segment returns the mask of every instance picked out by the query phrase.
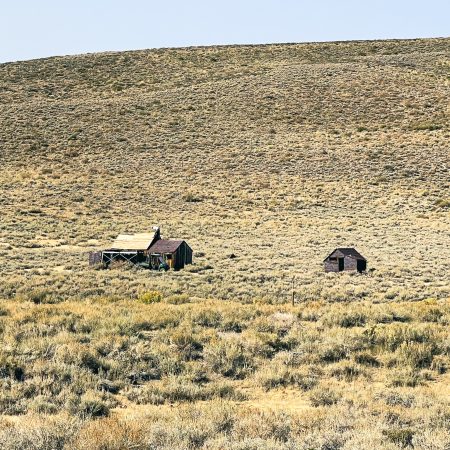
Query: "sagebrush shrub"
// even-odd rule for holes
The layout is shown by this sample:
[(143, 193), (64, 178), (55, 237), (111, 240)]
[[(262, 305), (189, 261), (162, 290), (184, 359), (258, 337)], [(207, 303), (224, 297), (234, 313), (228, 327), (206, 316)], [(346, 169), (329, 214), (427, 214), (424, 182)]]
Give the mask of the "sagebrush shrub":
[(316, 407), (323, 406), (330, 406), (337, 403), (341, 398), (341, 394), (334, 390), (330, 388), (325, 386), (319, 385), (310, 392), (309, 396), (312, 406)]

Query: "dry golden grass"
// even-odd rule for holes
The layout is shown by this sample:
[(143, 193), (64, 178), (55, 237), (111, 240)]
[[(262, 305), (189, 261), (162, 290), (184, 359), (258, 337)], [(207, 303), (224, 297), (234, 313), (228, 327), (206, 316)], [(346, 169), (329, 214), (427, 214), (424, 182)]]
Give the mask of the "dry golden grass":
[[(450, 39), (173, 49), (63, 57), (0, 65), (0, 330), (3, 344), (0, 353), (0, 448), (139, 449), (391, 449), (412, 446), (423, 450), (449, 449), (448, 420), (450, 207), (449, 150)], [(159, 223), (165, 237), (186, 239), (195, 251), (195, 264), (179, 272), (155, 273), (126, 266), (96, 271), (87, 266), (87, 251), (107, 246), (117, 233), (144, 231)], [(322, 260), (336, 246), (356, 246), (375, 270), (366, 275), (322, 273)], [(296, 281), (296, 307), (290, 306), (292, 276)]]
[(0, 356), (1, 395), (0, 448), (81, 448), (85, 449), (160, 448), (182, 449), (193, 448), (219, 449), (224, 448), (311, 448), (352, 449), (373, 447), (383, 449), (399, 448), (410, 445), (423, 449), (446, 449), (450, 442), (448, 431), (450, 351), (449, 347), (450, 303), (446, 301), (401, 302), (381, 305), (369, 302), (339, 303), (315, 302), (297, 306), (256, 304), (246, 305), (229, 301), (187, 301), (174, 305), (170, 296), (157, 303), (147, 304), (130, 300), (114, 301), (107, 299), (62, 302), (54, 305), (9, 300), (2, 304), (1, 326), (3, 347)]

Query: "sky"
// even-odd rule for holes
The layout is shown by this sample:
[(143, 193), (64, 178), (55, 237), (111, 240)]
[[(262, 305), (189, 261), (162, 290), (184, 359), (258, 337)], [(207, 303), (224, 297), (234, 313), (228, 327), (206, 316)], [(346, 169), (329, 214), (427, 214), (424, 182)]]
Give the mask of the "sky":
[(4, 62), (40, 58), (49, 56), (152, 48), (226, 44), (254, 44), (271, 43), (430, 37), (450, 37), (450, 0), (234, 0), (121, 0), (0, 0), (0, 62)]

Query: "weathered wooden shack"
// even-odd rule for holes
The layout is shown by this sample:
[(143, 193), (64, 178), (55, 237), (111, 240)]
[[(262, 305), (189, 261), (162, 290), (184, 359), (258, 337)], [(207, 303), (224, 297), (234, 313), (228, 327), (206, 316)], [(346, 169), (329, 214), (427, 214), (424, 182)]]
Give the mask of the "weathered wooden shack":
[(187, 264), (192, 264), (192, 260), (193, 252), (189, 245), (184, 240), (171, 240), (161, 239), (157, 241), (150, 247), (149, 252), (150, 262), (151, 268), (155, 269), (159, 268), (162, 264), (166, 264), (169, 268), (177, 270), (182, 269)]
[(336, 248), (332, 253), (327, 256), (324, 261), (324, 268), (325, 272), (357, 271), (362, 272), (366, 271), (367, 265), (367, 260), (354, 248)]
[(110, 248), (102, 251), (102, 262), (107, 265), (114, 261), (127, 261), (134, 264), (143, 263), (147, 260), (149, 254), (148, 252), (152, 244), (161, 239), (159, 227), (153, 227), (152, 232), (148, 233), (124, 234), (120, 234), (113, 242)]
[(124, 261), (152, 269), (158, 270), (162, 268), (167, 269), (171, 268), (177, 270), (182, 268), (187, 264), (192, 264), (193, 251), (187, 243), (183, 240), (173, 240), (161, 239), (160, 231), (159, 227), (154, 227), (151, 233), (120, 234), (113, 242), (110, 248), (102, 251), (92, 252), (89, 255), (89, 265), (102, 264), (106, 266), (116, 261)]

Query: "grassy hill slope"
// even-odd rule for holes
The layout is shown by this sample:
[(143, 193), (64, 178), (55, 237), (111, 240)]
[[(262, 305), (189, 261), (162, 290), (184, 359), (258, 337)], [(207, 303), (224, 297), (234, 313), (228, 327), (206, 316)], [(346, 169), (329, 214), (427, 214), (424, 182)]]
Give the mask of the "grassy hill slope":
[[(169, 294), (188, 290), (192, 295), (231, 298), (276, 297), (280, 302), (287, 299), (291, 276), (296, 275), (301, 298), (335, 298), (362, 296), (409, 299), (448, 295), (446, 260), (450, 257), (449, 216), (449, 39), (221, 47), (142, 51), (62, 57), (0, 65), (0, 127), (1, 186), (0, 269), (3, 295), (25, 294), (50, 287), (55, 296), (103, 294), (135, 295), (143, 286), (157, 288)], [(144, 231), (154, 224), (160, 224), (165, 237), (185, 238), (197, 253), (197, 266), (190, 271), (171, 275), (88, 271), (85, 251), (106, 246), (112, 237), (122, 231)], [(356, 246), (376, 269), (374, 277), (361, 279), (322, 275), (321, 260), (336, 246)]]
[[(449, 149), (450, 39), (198, 48), (86, 55), (0, 65), (0, 337), (0, 448), (60, 448), (100, 450), (164, 448), (177, 449), (400, 449), (447, 450), (450, 440), (448, 431), (450, 219)], [(180, 272), (156, 273), (124, 267), (96, 271), (87, 266), (87, 251), (104, 247), (120, 232), (144, 231), (158, 223), (166, 237), (186, 239), (195, 250), (195, 264)], [(356, 246), (375, 270), (367, 275), (323, 273), (321, 261), (335, 246)], [(298, 304), (290, 306), (293, 276)]]

